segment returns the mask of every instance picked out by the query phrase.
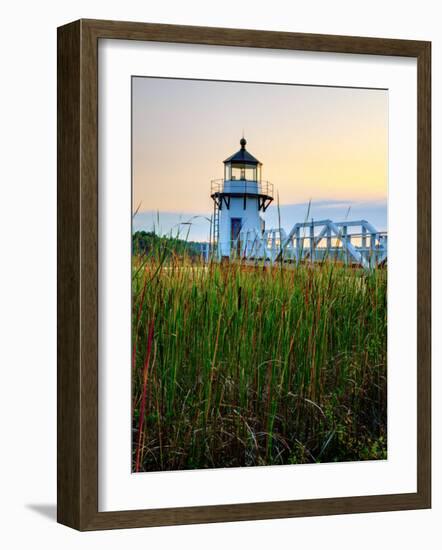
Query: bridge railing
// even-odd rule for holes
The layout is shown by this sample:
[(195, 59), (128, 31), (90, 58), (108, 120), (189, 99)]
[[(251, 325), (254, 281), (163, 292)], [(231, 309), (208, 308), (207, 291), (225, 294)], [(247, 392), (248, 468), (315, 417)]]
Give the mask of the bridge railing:
[(266, 250), (265, 254), (267, 258), (273, 261), (278, 260), (290, 260), (298, 262), (308, 260), (313, 262), (328, 259), (340, 260), (349, 264), (356, 264), (369, 268), (386, 261), (388, 252), (388, 238), (387, 233), (376, 230), (367, 220), (336, 222), (329, 220), (316, 221), (297, 223), (288, 234), (282, 229), (272, 229), (265, 232), (263, 236)]
[(335, 222), (328, 220), (315, 221), (296, 223), (288, 234), (283, 228), (266, 230), (262, 234), (255, 231), (240, 234), (239, 240), (231, 241), (229, 249), (233, 252), (231, 257), (245, 259), (263, 259), (271, 262), (286, 261), (297, 263), (304, 262), (318, 262), (327, 260), (340, 261), (349, 265), (359, 265), (366, 269), (370, 269), (386, 262), (388, 253), (388, 234), (377, 230), (366, 220)]

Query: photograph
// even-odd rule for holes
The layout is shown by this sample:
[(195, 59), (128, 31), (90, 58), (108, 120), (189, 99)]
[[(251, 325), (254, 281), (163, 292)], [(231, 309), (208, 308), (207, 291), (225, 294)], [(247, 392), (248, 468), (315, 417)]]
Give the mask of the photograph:
[(132, 199), (131, 276), (132, 362), (132, 389), (132, 469), (133, 473), (239, 467), (300, 465), (387, 459), (387, 284), (388, 262), (388, 90), (289, 84), (132, 76)]

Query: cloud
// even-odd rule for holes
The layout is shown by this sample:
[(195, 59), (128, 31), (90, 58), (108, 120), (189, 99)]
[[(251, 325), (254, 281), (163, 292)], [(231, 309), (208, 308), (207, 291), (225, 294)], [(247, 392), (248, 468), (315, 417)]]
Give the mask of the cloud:
[(278, 207), (274, 202), (269, 208), (266, 213), (266, 227), (269, 228), (278, 226), (279, 216), (281, 221), (281, 226), (287, 230), (291, 228), (296, 222), (305, 221), (327, 219), (331, 219), (334, 221), (357, 220), (367, 220), (380, 231), (387, 231), (387, 201), (364, 201), (321, 200), (315, 201), (280, 205), (278, 217)]

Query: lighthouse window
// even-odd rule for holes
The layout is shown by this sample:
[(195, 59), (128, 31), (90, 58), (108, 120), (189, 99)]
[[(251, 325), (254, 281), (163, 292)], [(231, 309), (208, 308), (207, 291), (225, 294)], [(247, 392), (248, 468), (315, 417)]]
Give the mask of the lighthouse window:
[[(230, 170), (231, 176), (226, 179), (237, 180), (257, 181), (257, 170), (256, 166), (252, 165), (240, 164), (231, 165)], [(229, 171), (227, 169), (227, 174)]]

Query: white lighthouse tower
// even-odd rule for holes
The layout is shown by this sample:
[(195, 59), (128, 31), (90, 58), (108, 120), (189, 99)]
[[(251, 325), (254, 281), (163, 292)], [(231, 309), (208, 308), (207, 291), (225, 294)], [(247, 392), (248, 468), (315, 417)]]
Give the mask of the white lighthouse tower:
[(261, 180), (262, 163), (246, 150), (246, 141), (243, 137), (240, 141), (241, 149), (224, 161), (224, 178), (220, 180), (213, 180), (211, 187), (211, 196), (214, 202), (213, 241), (219, 258), (253, 258), (255, 249), (258, 250), (256, 243), (262, 239), (264, 228), (264, 220), (261, 215), (273, 200), (273, 186), (268, 182)]

